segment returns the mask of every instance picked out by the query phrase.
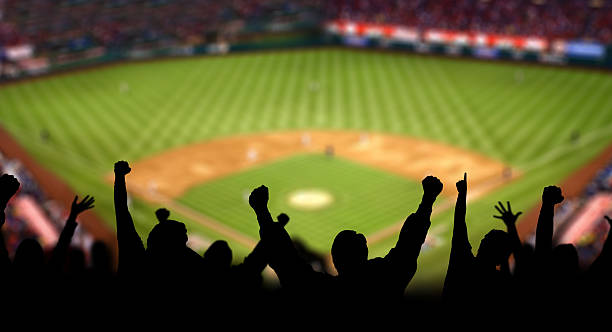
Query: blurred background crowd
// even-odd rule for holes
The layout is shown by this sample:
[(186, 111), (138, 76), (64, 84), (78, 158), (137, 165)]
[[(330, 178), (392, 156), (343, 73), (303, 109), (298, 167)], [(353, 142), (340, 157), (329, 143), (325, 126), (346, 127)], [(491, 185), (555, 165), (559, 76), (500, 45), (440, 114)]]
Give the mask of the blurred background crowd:
[(592, 40), (604, 43), (612, 43), (612, 1), (600, 0), (458, 0), (397, 0), (385, 1), (363, 0), (299, 0), (295, 1), (267, 0), (202, 1), (186, 0), (68, 0), (56, 2), (41, 0), (0, 0), (0, 47), (28, 43), (34, 44), (38, 54), (83, 50), (100, 46), (112, 48), (152, 44), (200, 44), (265, 31), (280, 31), (299, 28), (312, 28), (327, 20), (342, 19), (374, 23), (396, 24), (423, 29), (431, 28), (554, 38)]

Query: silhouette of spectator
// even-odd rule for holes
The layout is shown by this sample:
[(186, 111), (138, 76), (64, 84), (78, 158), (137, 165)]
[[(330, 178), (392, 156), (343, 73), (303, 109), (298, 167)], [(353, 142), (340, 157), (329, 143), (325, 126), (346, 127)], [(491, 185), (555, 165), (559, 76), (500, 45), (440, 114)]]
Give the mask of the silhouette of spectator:
[(542, 196), (542, 204), (539, 215), (536, 230), (536, 235), (535, 254), (540, 264), (541, 263), (549, 260), (551, 256), (553, 248), (552, 242), (553, 236), (554, 206), (564, 201), (561, 189), (555, 186), (549, 186), (544, 188)]
[[(71, 206), (70, 214), (60, 235), (51, 257), (49, 264), (51, 269), (56, 273), (62, 273), (66, 263), (68, 260), (69, 249), (71, 241), (77, 226), (77, 217), (85, 211), (93, 208), (95, 201), (93, 197), (87, 196), (78, 203), (78, 196), (75, 196)], [(82, 261), (82, 262), (77, 263), (76, 259), (80, 260), (81, 259), (73, 256), (72, 255), (71, 266), (76, 263), (81, 265), (84, 271), (84, 255)]]
[[(244, 260), (241, 264), (232, 266), (232, 251), (226, 241), (219, 240), (212, 243), (203, 256), (206, 268), (206, 277), (208, 289), (207, 296), (215, 298), (219, 301), (222, 299), (235, 301), (238, 296), (242, 300), (251, 300), (258, 296), (262, 296), (262, 273), (268, 262), (264, 241), (259, 241), (250, 254)], [(289, 218), (286, 214), (282, 213), (277, 217), (278, 224), (283, 227), (289, 222)]]
[(145, 259), (145, 248), (135, 228), (133, 220), (128, 209), (127, 196), (127, 192), (125, 176), (131, 172), (128, 162), (120, 161), (114, 165), (115, 180), (114, 187), (114, 201), (116, 221), (116, 227), (118, 246), (118, 274), (121, 275), (135, 277), (137, 273), (142, 273), (143, 266)]
[(204, 267), (202, 258), (187, 246), (187, 230), (184, 224), (175, 220), (166, 219), (170, 214), (162, 211), (155, 214), (161, 221), (153, 227), (147, 239), (147, 248), (145, 249), (141, 239), (135, 228), (133, 220), (128, 209), (125, 176), (131, 172), (128, 162), (120, 161), (115, 164), (115, 206), (119, 255), (119, 261), (118, 272), (126, 291), (131, 291), (135, 288), (144, 286), (147, 290), (146, 297), (150, 305), (163, 303), (165, 301), (176, 301), (184, 299), (191, 290), (197, 294), (197, 285), (203, 278)]
[(170, 215), (170, 213), (167, 209), (163, 208), (159, 208), (161, 209), (156, 210), (155, 214), (159, 222), (167, 221)]
[(494, 207), (501, 215), (495, 215), (492, 217), (502, 220), (507, 229), (507, 233), (511, 242), (512, 252), (514, 256), (515, 264), (515, 271), (520, 270), (524, 264), (530, 264), (525, 261), (527, 260), (531, 260), (532, 253), (528, 247), (524, 247), (520, 239), (516, 226), (516, 222), (522, 213), (523, 212), (513, 213), (510, 202), (507, 202), (505, 207), (503, 203), (498, 201), (498, 205)]
[(500, 230), (491, 230), (482, 240), (476, 256), (473, 255), (469, 241), (465, 219), (466, 211), (467, 181), (467, 174), (464, 174), (464, 179), (456, 183), (458, 194), (454, 217), (454, 225), (452, 237), (452, 244), (448, 268), (443, 289), (443, 295), (445, 300), (453, 304), (470, 302), (476, 303), (491, 303), (508, 300), (508, 294), (506, 294), (510, 287), (510, 275), (506, 265), (513, 246), (511, 238), (508, 234)]
[(366, 239), (363, 235), (351, 230), (342, 231), (336, 237), (332, 246), (332, 260), (338, 273), (337, 277), (317, 272), (298, 255), (289, 235), (280, 224), (273, 222), (267, 206), (269, 195), (267, 187), (263, 186), (254, 189), (248, 201), (256, 214), (260, 228), (261, 239), (268, 247), (270, 265), (278, 275), (282, 285), (298, 301), (320, 301), (330, 296), (333, 303), (342, 303), (346, 305), (361, 306), (369, 300), (386, 300), (391, 302), (371, 302), (385, 305), (402, 298), (404, 290), (416, 271), (416, 261), (430, 225), (430, 218), (433, 204), (442, 190), (443, 185), (437, 178), (429, 176), (422, 181), (424, 191), (422, 200), (416, 213), (409, 215), (401, 229), (397, 245), (383, 258), (368, 259), (368, 251)]

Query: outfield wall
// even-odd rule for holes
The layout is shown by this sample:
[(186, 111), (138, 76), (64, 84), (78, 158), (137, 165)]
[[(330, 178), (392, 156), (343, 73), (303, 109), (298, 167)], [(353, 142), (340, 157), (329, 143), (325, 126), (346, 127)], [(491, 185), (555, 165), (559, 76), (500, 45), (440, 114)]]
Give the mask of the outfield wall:
[(607, 69), (612, 69), (612, 46), (589, 41), (550, 39), (534, 36), (522, 36), (487, 34), (477, 32), (434, 29), (422, 30), (412, 27), (335, 20), (327, 23), (320, 29), (316, 28), (278, 33), (266, 32), (242, 36), (232, 43), (222, 42), (207, 44), (151, 46), (126, 49), (107, 49), (103, 47), (96, 47), (74, 52), (67, 52), (49, 56), (38, 56), (33, 46), (28, 44), (0, 49), (0, 59), (7, 59), (0, 63), (0, 81), (16, 79), (118, 61), (150, 59), (155, 58), (224, 54), (232, 52), (324, 46), (341, 46), (398, 50), (426, 54), (433, 54), (457, 57), (469, 57), (488, 60), (500, 60), (521, 61), (564, 66), (576, 66)]
[(464, 56), (485, 59), (494, 59), (524, 61), (561, 65), (573, 65), (608, 68), (612, 68), (612, 46), (590, 41), (554, 39), (537, 36), (505, 35), (468, 31), (440, 29), (420, 29), (415, 27), (395, 25), (387, 25), (364, 22), (336, 20), (327, 23), (324, 30), (328, 37), (336, 43), (347, 46), (373, 48), (402, 49), (420, 53), (428, 53), (452, 56)]

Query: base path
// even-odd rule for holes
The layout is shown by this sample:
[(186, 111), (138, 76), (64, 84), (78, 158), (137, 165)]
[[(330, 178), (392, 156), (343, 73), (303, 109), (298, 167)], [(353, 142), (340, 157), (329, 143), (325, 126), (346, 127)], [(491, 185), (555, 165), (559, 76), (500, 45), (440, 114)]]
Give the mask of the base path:
[(162, 195), (169, 198), (179, 197), (191, 188), (221, 177), (230, 175), (258, 165), (269, 163), (298, 154), (311, 153), (327, 153), (365, 165), (418, 181), (428, 175), (436, 175), (445, 185), (444, 194), (453, 196), (455, 192), (454, 183), (468, 171), (472, 196), (486, 192), (518, 176), (517, 170), (503, 176), (510, 168), (501, 162), (474, 152), (431, 141), (396, 135), (345, 131), (301, 131), (297, 132), (281, 132), (227, 137), (180, 147), (132, 164), (134, 171), (130, 176), (130, 184), (138, 186), (140, 194)]
[[(462, 178), (465, 171), (469, 173), (470, 193), (468, 199), (473, 200), (518, 177), (520, 173), (501, 162), (474, 152), (431, 141), (390, 134), (343, 131), (297, 131), (235, 136), (207, 141), (177, 148), (149, 158), (132, 163), (133, 172), (129, 175), (129, 188), (132, 193), (146, 201), (162, 204), (179, 212), (204, 226), (248, 247), (253, 247), (257, 239), (252, 239), (199, 212), (185, 206), (175, 200), (191, 188), (222, 177), (246, 170), (252, 167), (267, 164), (299, 154), (314, 153), (333, 155), (420, 182), (426, 175), (435, 175), (445, 184), (443, 194), (450, 197), (456, 195), (455, 182)], [(402, 220), (368, 236), (368, 243), (373, 244), (397, 233), (403, 224)], [(434, 209), (435, 214), (452, 207), (452, 199)]]

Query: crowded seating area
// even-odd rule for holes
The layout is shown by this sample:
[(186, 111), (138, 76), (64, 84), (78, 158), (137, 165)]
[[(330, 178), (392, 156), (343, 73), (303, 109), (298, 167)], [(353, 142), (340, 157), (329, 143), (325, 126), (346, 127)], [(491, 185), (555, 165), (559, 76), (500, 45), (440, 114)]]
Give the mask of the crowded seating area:
[(568, 1), (549, 0), (541, 1), (530, 0), (492, 1), (475, 0), (445, 1), (411, 0), (377, 1), (371, 0), (360, 1), (355, 0), (329, 1), (326, 13), (331, 17), (355, 21), (395, 24), (424, 29), (445, 29), (511, 35), (533, 36), (550, 38), (594, 40), (605, 43), (612, 43), (612, 2), (603, 0), (595, 1), (572, 0)]
[[(25, 239), (37, 239), (46, 250), (52, 248), (56, 243), (63, 227), (68, 213), (65, 209), (65, 202), (58, 202), (48, 197), (30, 173), (19, 160), (6, 157), (0, 153), (0, 170), (3, 174), (7, 173), (15, 176), (21, 184), (19, 191), (7, 206), (5, 211), (6, 221), (2, 229), (7, 250), (10, 256), (14, 256), (19, 244)], [(72, 244), (75, 248), (89, 248), (92, 244), (92, 236), (86, 232), (83, 228), (79, 228), (73, 237)]]
[[(441, 296), (433, 293), (427, 296), (427, 302), (403, 294), (418, 268), (418, 257), (430, 227), (432, 210), (445, 184), (432, 175), (422, 179), (422, 199), (416, 211), (409, 211), (394, 247), (383, 257), (369, 258), (365, 236), (354, 230), (344, 230), (336, 235), (331, 250), (335, 274), (317, 269), (301, 254), (285, 228), (290, 218), (283, 213), (274, 219), (268, 208), (268, 202), (273, 192), (263, 185), (254, 189), (247, 200), (254, 213), (252, 222), (258, 222), (261, 239), (240, 265), (232, 265), (232, 250), (224, 239), (216, 241), (201, 255), (187, 246), (187, 230), (184, 223), (172, 219), (171, 211), (161, 208), (156, 213), (157, 223), (144, 241), (136, 230), (128, 205), (127, 186), (131, 168), (126, 161), (115, 163), (114, 198), (119, 255), (117, 271), (113, 272), (108, 250), (99, 243), (91, 247), (91, 264), (85, 264), (84, 253), (70, 249), (79, 215), (94, 207), (94, 197), (74, 198), (68, 218), (54, 248), (46, 259), (38, 239), (29, 238), (22, 240), (12, 258), (2, 243), (2, 280), (16, 286), (7, 292), (9, 297), (59, 296), (71, 302), (75, 299), (96, 305), (112, 302), (127, 307), (139, 302), (141, 308), (153, 309), (171, 303), (188, 303), (189, 298), (207, 300), (199, 308), (227, 313), (227, 306), (239, 303), (247, 307), (246, 312), (265, 312), (266, 308), (255, 305), (265, 303), (285, 303), (290, 306), (276, 309), (297, 314), (296, 308), (315, 308), (320, 313), (390, 312), (415, 305), (422, 311), (424, 303), (459, 313), (467, 312), (469, 308), (504, 310), (526, 301), (529, 308), (545, 305), (564, 310), (566, 301), (591, 301), (608, 291), (611, 268), (609, 236), (595, 259), (589, 266), (580, 268), (576, 247), (568, 243), (553, 244), (554, 207), (565, 201), (561, 188), (554, 186), (544, 187), (534, 246), (522, 242), (515, 228), (521, 212), (513, 211), (510, 202), (500, 202), (494, 207), (498, 214), (493, 216), (504, 222), (508, 231), (492, 230), (482, 240), (475, 255), (468, 237), (467, 203), (468, 183), (467, 173), (456, 183), (457, 197), (454, 213), (452, 243), (447, 272)], [(0, 178), (1, 229), (5, 234), (13, 220), (10, 205), (31, 189), (30, 179), (18, 173), (18, 178), (4, 173)], [(280, 290), (266, 289), (262, 282), (262, 272), (269, 264), (282, 284)], [(510, 268), (510, 255), (514, 256), (514, 268)], [(612, 223), (612, 219), (605, 216), (606, 223)]]
[(313, 26), (324, 21), (337, 19), (386, 24), (395, 24), (422, 29), (443, 29), (572, 40), (591, 40), (603, 43), (612, 43), (612, 2), (608, 0), (573, 0), (569, 1), (551, 0), (540, 1), (532, 0), (493, 1), (473, 0), (449, 1), (413, 0), (374, 1), (370, 0), (349, 0), (251, 1), (241, 0), (225, 2), (182, 0), (133, 0), (111, 1), (82, 0), (62, 1), (59, 7), (56, 2), (34, 0), (1, 0), (0, 5), (0, 47), (27, 43), (35, 46), (37, 54), (51, 55), (60, 52), (77, 52), (96, 47), (121, 48), (137, 46), (173, 44), (197, 44), (214, 42), (220, 38), (233, 38), (240, 34), (266, 31), (270, 32), (287, 23), (307, 23)]

